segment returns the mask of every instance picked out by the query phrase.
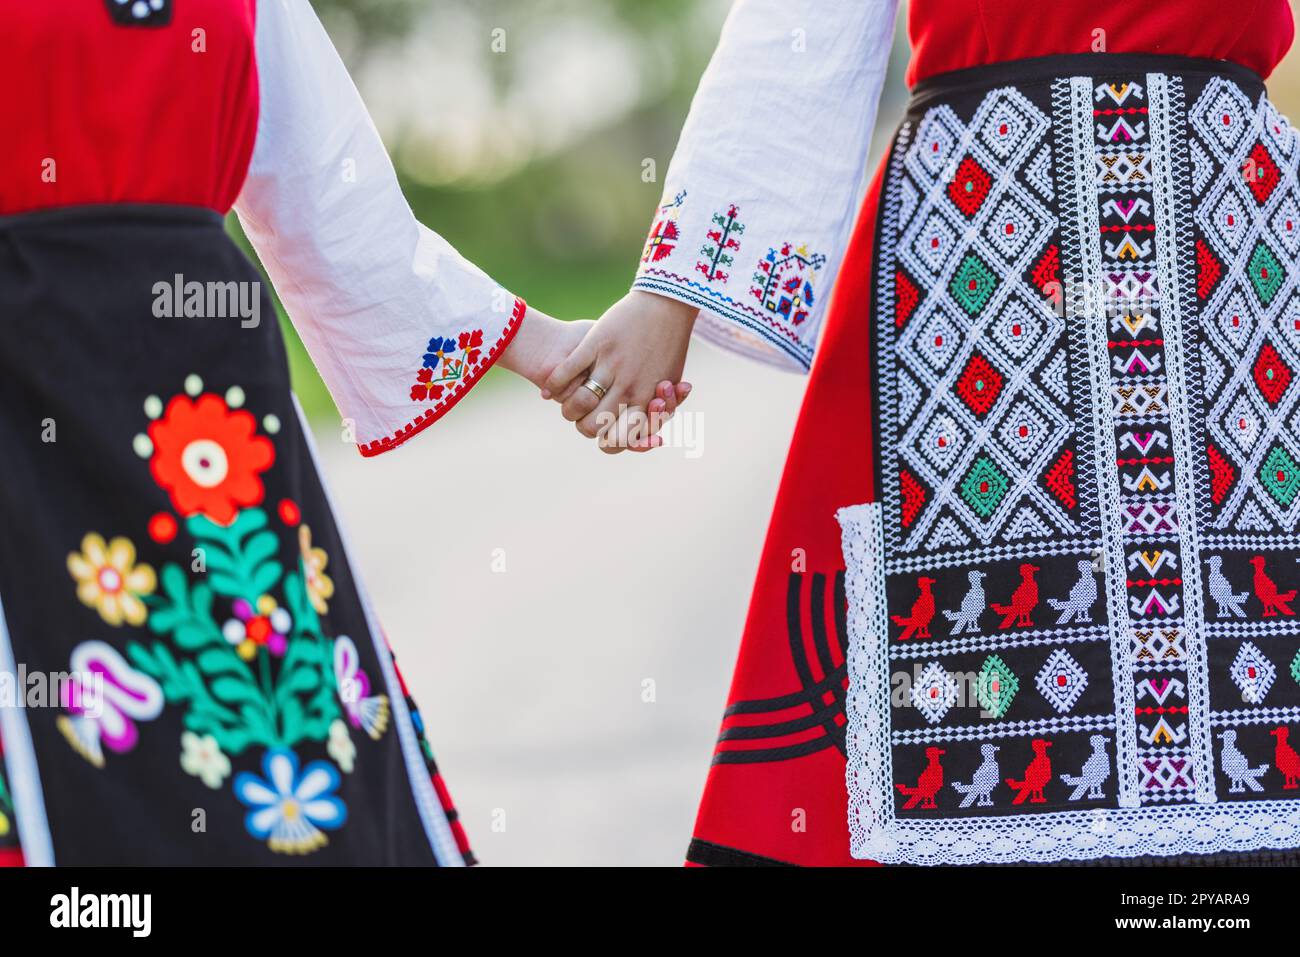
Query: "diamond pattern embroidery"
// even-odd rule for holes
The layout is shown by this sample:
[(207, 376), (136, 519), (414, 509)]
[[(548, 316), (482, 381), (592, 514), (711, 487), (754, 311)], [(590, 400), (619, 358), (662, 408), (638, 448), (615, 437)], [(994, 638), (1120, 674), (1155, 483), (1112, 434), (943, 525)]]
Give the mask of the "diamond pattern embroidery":
[(1285, 508), (1290, 506), (1300, 491), (1300, 471), (1291, 457), (1282, 446), (1273, 446), (1260, 469), (1260, 480), (1265, 489)]
[(969, 219), (976, 214), (989, 193), (991, 182), (989, 174), (971, 157), (967, 155), (958, 167), (954, 177), (948, 188), (948, 194), (955, 206)]
[(1270, 304), (1285, 280), (1285, 272), (1281, 264), (1270, 248), (1264, 242), (1258, 242), (1254, 248), (1247, 265), (1247, 274), (1261, 302), (1266, 306)]
[(913, 686), (910, 695), (912, 703), (926, 718), (930, 723), (938, 723), (957, 702), (958, 686), (938, 661), (932, 661), (922, 672)]
[(990, 655), (985, 660), (976, 681), (976, 694), (980, 705), (984, 711), (996, 718), (1002, 718), (1009, 710), (1019, 687), (1019, 679), (998, 655)]
[(1250, 704), (1261, 704), (1276, 677), (1276, 669), (1252, 642), (1244, 642), (1240, 648), (1230, 670), (1232, 679), (1239, 689), (1244, 702)]
[(967, 504), (985, 520), (995, 512), (1010, 486), (1009, 479), (987, 455), (981, 454), (975, 461), (961, 483), (960, 492)]
[(1075, 659), (1065, 649), (1056, 649), (1048, 658), (1036, 678), (1036, 685), (1041, 694), (1058, 712), (1065, 713), (1072, 708), (1082, 694), (1087, 684), (1087, 674)]
[(949, 287), (952, 296), (967, 313), (974, 315), (980, 312), (993, 294), (998, 284), (997, 275), (976, 255), (970, 252), (963, 260), (954, 275)]
[(1262, 205), (1266, 202), (1280, 180), (1279, 169), (1262, 143), (1256, 143), (1243, 167), (1242, 173), (1257, 202)]
[[(966, 127), (948, 107), (934, 108), (920, 121), (902, 159), (906, 174), (897, 197), (917, 197), (905, 221), (900, 217), (893, 276), (932, 277), (922, 284), (908, 280), (909, 319), (896, 328), (894, 438), (886, 440), (901, 462), (932, 493), (923, 506), (895, 528), (907, 529), (908, 549), (947, 550), (971, 542), (970, 535), (988, 544), (1014, 524), (1016, 532), (1045, 538), (1075, 525), (1046, 486), (1044, 472), (1059, 458), (1075, 426), (1068, 412), (1070, 389), (1065, 323), (1050, 298), (1060, 278), (1056, 215), (1043, 199), (1053, 194), (1048, 117), (1012, 88), (990, 91)], [(1014, 508), (1003, 501), (1010, 494), (1032, 500)], [(1029, 182), (1031, 165), (1040, 181)]]
[(995, 404), (1003, 386), (1003, 378), (982, 355), (976, 353), (970, 359), (955, 386), (956, 395), (979, 417), (986, 416)]
[(1292, 372), (1272, 345), (1265, 344), (1258, 355), (1253, 371), (1255, 381), (1260, 391), (1271, 405), (1277, 405), (1281, 400), (1292, 378)]

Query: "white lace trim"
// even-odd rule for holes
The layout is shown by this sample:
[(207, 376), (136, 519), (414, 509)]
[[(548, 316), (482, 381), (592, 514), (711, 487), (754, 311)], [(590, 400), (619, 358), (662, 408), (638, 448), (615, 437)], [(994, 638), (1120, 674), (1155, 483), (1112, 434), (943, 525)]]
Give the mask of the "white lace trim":
[[(1217, 799), (1210, 721), (1209, 668), (1204, 625), (1206, 619), (1201, 581), (1201, 553), (1195, 496), (1196, 464), (1201, 458), (1193, 450), (1188, 398), (1191, 394), (1186, 376), (1187, 354), (1182, 309), (1190, 295), (1189, 277), (1180, 270), (1178, 251), (1191, 217), (1185, 193), (1178, 192), (1174, 175), (1182, 173), (1186, 155), (1185, 96), (1180, 78), (1154, 73), (1147, 76), (1155, 220), (1166, 227), (1156, 231), (1157, 273), (1160, 278), (1160, 310), (1164, 331), (1166, 373), (1170, 395), (1183, 399), (1168, 403), (1179, 523), (1179, 555), (1196, 558), (1181, 562), (1185, 667), (1187, 672), (1189, 752), (1194, 770), (1197, 802), (1212, 803)], [(1188, 251), (1193, 247), (1189, 240), (1180, 246)], [(1184, 174), (1176, 182), (1189, 182)], [(1190, 253), (1183, 258), (1190, 263)]]

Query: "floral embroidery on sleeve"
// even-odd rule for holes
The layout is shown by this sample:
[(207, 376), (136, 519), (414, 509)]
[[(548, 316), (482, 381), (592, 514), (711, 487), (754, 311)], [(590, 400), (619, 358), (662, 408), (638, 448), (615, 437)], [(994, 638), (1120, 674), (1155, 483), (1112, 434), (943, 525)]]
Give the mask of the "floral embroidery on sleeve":
[(516, 296), (510, 316), (495, 342), (487, 337), (491, 334), (482, 328), (467, 329), (450, 335), (436, 335), (429, 339), (422, 355), (421, 365), (409, 390), (409, 401), (425, 406), (412, 420), (388, 435), (359, 445), (362, 456), (375, 456), (401, 445), (434, 423), (459, 402), (496, 361), (512, 340), (524, 318), (527, 307), (524, 301)]

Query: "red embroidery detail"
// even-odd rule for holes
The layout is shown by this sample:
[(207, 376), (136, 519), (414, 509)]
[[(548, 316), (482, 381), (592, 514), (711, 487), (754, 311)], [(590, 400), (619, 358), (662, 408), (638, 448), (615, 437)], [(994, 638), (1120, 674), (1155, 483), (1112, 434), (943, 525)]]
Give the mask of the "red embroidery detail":
[(902, 805), (904, 810), (912, 809), (919, 804), (924, 809), (936, 809), (935, 797), (940, 791), (943, 785), (943, 771), (939, 758), (945, 753), (941, 748), (931, 746), (926, 748), (927, 765), (921, 772), (915, 787), (895, 783), (896, 788), (909, 799)]
[(1203, 240), (1198, 239), (1196, 243), (1196, 254), (1198, 271), (1197, 286), (1197, 296), (1202, 300), (1208, 299), (1222, 272), (1222, 266)]
[(1257, 555), (1251, 558), (1250, 562), (1254, 568), (1253, 585), (1256, 596), (1263, 605), (1263, 617), (1275, 617), (1280, 613), (1285, 616), (1294, 616), (1295, 612), (1289, 604), (1296, 598), (1297, 590), (1293, 589), (1282, 592), (1265, 570), (1266, 558)]
[(825, 255), (811, 253), (806, 246), (796, 247), (786, 242), (779, 250), (772, 248), (757, 265), (752, 281), (760, 285), (751, 287), (750, 294), (758, 300), (766, 311), (777, 315), (797, 326), (806, 320), (814, 303), (813, 277), (826, 261)]
[(1022, 563), (1019, 568), (1021, 580), (1013, 592), (1009, 604), (990, 603), (990, 608), (998, 614), (1005, 616), (999, 626), (999, 630), (1007, 630), (1013, 627), (1033, 627), (1032, 614), (1039, 601), (1039, 590), (1034, 575), (1042, 569), (1029, 563)]
[(1235, 480), (1236, 474), (1234, 467), (1213, 444), (1208, 444), (1207, 453), (1211, 474), (1211, 497), (1215, 505), (1221, 505)]
[(738, 220), (738, 207), (733, 204), (728, 207), (726, 214), (714, 213), (712, 221), (716, 228), (707, 231), (708, 242), (701, 248), (700, 253), (703, 259), (697, 262), (696, 269), (709, 280), (727, 281), (730, 274), (722, 271), (722, 267), (731, 267), (734, 263), (734, 253), (739, 251), (741, 245), (738, 237), (744, 233), (745, 225)]
[(911, 473), (904, 469), (900, 471), (901, 511), (901, 520), (904, 528), (909, 527), (915, 520), (926, 502), (927, 495), (925, 489)]
[(1275, 747), (1275, 763), (1279, 772), (1284, 776), (1284, 782), (1283, 789), (1295, 789), (1300, 786), (1297, 780), (1300, 776), (1300, 754), (1288, 743), (1289, 729), (1284, 725), (1269, 732), (1278, 740)]
[(660, 207), (659, 214), (648, 235), (641, 259), (642, 263), (658, 262), (670, 255), (680, 237), (677, 219), (686, 196), (686, 191), (679, 192), (673, 202)]
[(1003, 378), (981, 354), (975, 353), (970, 359), (955, 386), (956, 393), (969, 408), (981, 417), (987, 414), (992, 408), (1003, 386)]
[(1060, 276), (1060, 264), (1059, 247), (1053, 242), (1046, 249), (1031, 272), (1031, 279), (1033, 283), (1054, 305), (1059, 306), (1062, 300), (1062, 286)]
[(1023, 779), (1006, 778), (1007, 785), (1018, 792), (1012, 802), (1013, 805), (1022, 803), (1028, 798), (1030, 803), (1044, 803), (1046, 799), (1043, 792), (1045, 787), (1051, 780), (1051, 762), (1046, 750), (1052, 746), (1052, 742), (1041, 739), (1034, 739), (1031, 744), (1034, 755), (1026, 769)]
[(513, 339), (522, 321), (527, 308), (524, 300), (516, 297), (511, 317), (500, 338), (485, 354), (479, 353), (476, 363), (469, 366), (458, 379), (446, 387), (440, 392), (435, 405), (390, 435), (358, 446), (360, 453), (367, 457), (379, 455), (402, 444), (431, 425), (453, 408), (492, 365)]
[(1045, 474), (1045, 485), (1068, 509), (1075, 509), (1077, 502), (1077, 492), (1073, 479), (1075, 471), (1073, 461), (1074, 451), (1067, 448)]
[(895, 323), (897, 328), (902, 328), (906, 323), (913, 313), (920, 300), (920, 292), (918, 288), (902, 270), (896, 272), (895, 279)]
[(974, 216), (988, 195), (991, 187), (991, 177), (972, 157), (967, 156), (958, 167), (953, 180), (948, 184), (948, 195), (952, 201), (967, 218)]
[(1277, 405), (1283, 396), (1292, 378), (1292, 372), (1271, 344), (1266, 343), (1262, 348), (1257, 358), (1253, 371), (1254, 380), (1261, 393), (1271, 405)]
[(1242, 168), (1243, 176), (1259, 204), (1263, 205), (1276, 187), (1280, 179), (1278, 168), (1262, 143), (1257, 143), (1252, 150)]
[(929, 626), (935, 615), (935, 603), (931, 586), (935, 583), (935, 579), (923, 576), (917, 579), (919, 593), (914, 602), (909, 616), (891, 615), (892, 621), (903, 628), (897, 640), (904, 641), (914, 637), (923, 638), (932, 637)]
[(159, 512), (150, 518), (147, 528), (150, 538), (157, 543), (165, 545), (174, 540), (178, 532), (178, 524), (176, 520), (169, 512)]

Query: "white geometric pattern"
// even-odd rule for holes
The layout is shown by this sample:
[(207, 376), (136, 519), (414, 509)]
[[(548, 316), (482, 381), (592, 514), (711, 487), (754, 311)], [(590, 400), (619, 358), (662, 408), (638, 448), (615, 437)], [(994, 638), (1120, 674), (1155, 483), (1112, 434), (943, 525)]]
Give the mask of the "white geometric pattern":
[(1240, 690), (1243, 702), (1250, 704), (1261, 704), (1276, 677), (1276, 668), (1252, 642), (1243, 642), (1230, 669), (1230, 675)]
[[(1296, 133), (1262, 96), (1257, 106), (1231, 81), (1217, 77), (1209, 82), (1190, 111), (1190, 125), (1213, 172), (1196, 187), (1195, 220), (1223, 271), (1203, 305), (1202, 361), (1210, 377), (1221, 367), (1225, 377), (1207, 394), (1206, 427), (1210, 440), (1233, 466), (1235, 478), (1221, 503), (1205, 510), (1203, 520), (1209, 529), (1229, 531), (1251, 526), (1261, 531), (1293, 531), (1300, 522), (1300, 495), (1286, 505), (1266, 489), (1257, 479), (1267, 458), (1279, 446), (1295, 461), (1300, 461), (1300, 438), (1290, 423), (1300, 407), (1300, 381), (1283, 390), (1276, 404), (1263, 394), (1254, 376), (1262, 348), (1271, 347), (1293, 377), (1300, 375), (1300, 335), (1294, 310), (1300, 285), (1300, 269), (1285, 264), (1300, 246), (1300, 194), (1295, 159)], [(1266, 299), (1251, 283), (1251, 260), (1263, 248), (1283, 263), (1281, 284)], [(1252, 189), (1250, 177), (1239, 171), (1254, 169), (1261, 146), (1279, 177), (1261, 203)]]
[(910, 695), (913, 705), (924, 714), (929, 722), (937, 724), (957, 701), (958, 685), (937, 660), (926, 665), (911, 690)]
[(1048, 658), (1036, 678), (1036, 686), (1045, 699), (1059, 712), (1064, 713), (1072, 708), (1082, 694), (1088, 682), (1087, 674), (1075, 659), (1065, 649), (1056, 649)]
[[(902, 161), (919, 201), (908, 219), (902, 219), (896, 248), (901, 268), (924, 290), (914, 313), (897, 335), (895, 361), (900, 394), (909, 381), (919, 388), (918, 402), (900, 396), (895, 422), (886, 424), (885, 442), (898, 450), (899, 463), (927, 487), (927, 501), (905, 532), (904, 551), (929, 550), (956, 537), (950, 519), (972, 539), (988, 546), (1014, 521), (1022, 531), (1039, 536), (1077, 533), (1076, 522), (1040, 480), (1073, 434), (1061, 346), (1065, 342), (1066, 323), (1025, 279), (1056, 230), (1056, 218), (1042, 198), (1051, 188), (1026, 188), (1024, 170), (1031, 164), (1047, 173), (1049, 117), (1016, 90), (1006, 88), (989, 92), (966, 127), (947, 106), (928, 111)], [(974, 509), (960, 494), (960, 485), (979, 456), (986, 456), (1008, 480), (1008, 491), (988, 515)], [(971, 253), (995, 275), (992, 291), (972, 316), (949, 288)], [(976, 354), (1002, 379), (987, 410), (972, 409), (959, 397), (957, 385)], [(948, 192), (964, 160), (972, 160), (989, 180), (989, 191), (969, 217)], [(952, 441), (940, 449), (939, 441), (943, 432), (951, 433)], [(1049, 357), (1056, 363), (1039, 376)]]

